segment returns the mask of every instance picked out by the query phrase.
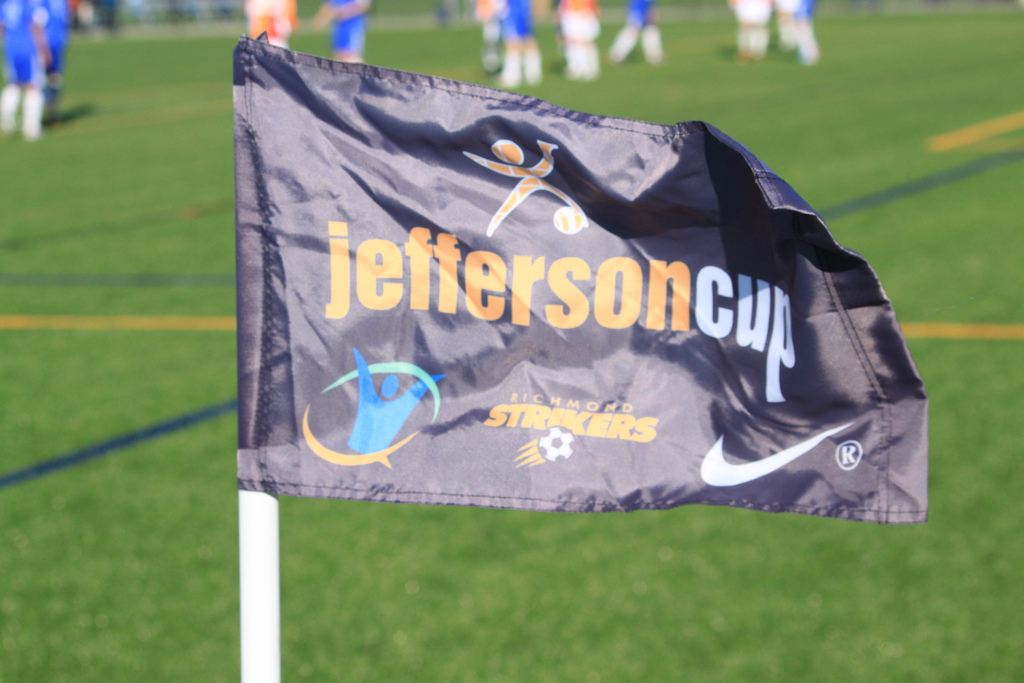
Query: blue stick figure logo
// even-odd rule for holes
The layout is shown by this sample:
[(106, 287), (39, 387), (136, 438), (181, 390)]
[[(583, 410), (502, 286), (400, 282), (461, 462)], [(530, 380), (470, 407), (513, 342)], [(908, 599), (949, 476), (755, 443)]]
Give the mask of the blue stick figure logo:
[[(307, 444), (316, 455), (334, 464), (353, 466), (379, 462), (390, 468), (389, 456), (407, 443), (419, 433), (415, 432), (396, 444), (391, 443), (428, 390), (432, 396), (434, 407), (432, 421), (436, 420), (440, 406), (440, 395), (436, 383), (446, 375), (430, 375), (421, 368), (410, 363), (396, 362), (368, 365), (358, 350), (353, 349), (357, 368), (324, 389), (323, 394), (353, 380), (358, 381), (358, 400), (355, 424), (346, 446), (356, 453), (350, 454), (331, 450), (318, 441), (309, 428), (309, 407), (304, 411), (303, 432)], [(419, 380), (399, 396), (399, 373), (415, 376)], [(380, 393), (376, 390), (373, 375), (386, 375), (381, 384)]]

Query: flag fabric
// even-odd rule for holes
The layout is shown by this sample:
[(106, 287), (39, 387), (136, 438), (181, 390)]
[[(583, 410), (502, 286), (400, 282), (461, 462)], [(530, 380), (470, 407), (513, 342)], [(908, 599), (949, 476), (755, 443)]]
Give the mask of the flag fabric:
[(744, 147), (702, 121), (664, 125), (573, 112), (527, 96), (454, 81), (369, 66), (338, 63), (242, 38), (234, 57), (239, 373), (239, 487), (276, 494), (374, 501), (580, 512), (662, 509), (697, 503), (887, 523), (924, 522), (927, 508), (927, 397), (889, 301), (867, 261), (837, 243), (813, 208)]

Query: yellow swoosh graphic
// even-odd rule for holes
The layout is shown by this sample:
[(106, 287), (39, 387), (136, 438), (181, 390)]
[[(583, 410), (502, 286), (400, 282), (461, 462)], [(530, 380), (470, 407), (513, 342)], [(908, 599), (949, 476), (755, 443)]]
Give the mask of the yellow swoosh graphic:
[(307, 443), (316, 455), (331, 463), (346, 466), (356, 466), (378, 462), (389, 468), (392, 467), (387, 457), (409, 442), (419, 432), (415, 432), (400, 442), (384, 450), (369, 454), (361, 455), (354, 455), (337, 452), (328, 448), (318, 441), (312, 433), (309, 427), (308, 420), (309, 407), (307, 407), (303, 419), (303, 433)]

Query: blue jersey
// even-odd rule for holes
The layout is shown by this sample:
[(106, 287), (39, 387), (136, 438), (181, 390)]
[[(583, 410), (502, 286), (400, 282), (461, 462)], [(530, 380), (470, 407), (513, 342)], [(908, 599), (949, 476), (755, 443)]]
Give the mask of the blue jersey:
[(67, 41), (70, 28), (70, 10), (67, 0), (46, 0), (45, 5), (48, 15), (46, 27), (46, 33), (48, 41), (51, 46), (56, 45), (63, 46)]
[(28, 52), (37, 50), (31, 27), (35, 23), (41, 27), (45, 26), (45, 10), (36, 2), (29, 0), (0, 0), (0, 22), (3, 26), (5, 55)]
[(39, 30), (46, 28), (47, 13), (43, 6), (33, 0), (0, 0), (0, 22), (3, 26), (4, 38), (5, 77), (8, 81), (24, 85), (38, 85), (42, 80), (42, 65), (39, 58), (39, 51), (33, 34), (34, 26)]

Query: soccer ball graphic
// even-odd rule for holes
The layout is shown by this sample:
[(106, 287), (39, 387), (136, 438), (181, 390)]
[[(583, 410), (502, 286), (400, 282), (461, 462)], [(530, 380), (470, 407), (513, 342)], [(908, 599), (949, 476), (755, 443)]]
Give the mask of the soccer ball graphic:
[(578, 233), (585, 227), (586, 219), (584, 215), (572, 207), (568, 206), (563, 206), (556, 211), (553, 218), (555, 228), (560, 232), (567, 235), (572, 235)]
[(554, 461), (560, 458), (569, 458), (572, 454), (572, 445), (574, 438), (572, 433), (563, 431), (558, 427), (554, 427), (546, 434), (538, 440), (538, 448), (543, 454), (546, 460), (550, 461)]

